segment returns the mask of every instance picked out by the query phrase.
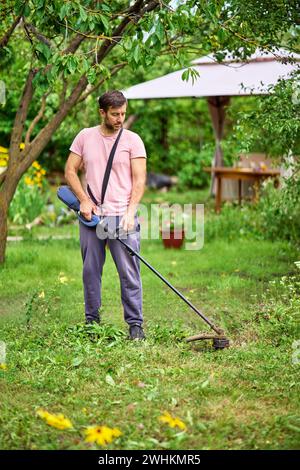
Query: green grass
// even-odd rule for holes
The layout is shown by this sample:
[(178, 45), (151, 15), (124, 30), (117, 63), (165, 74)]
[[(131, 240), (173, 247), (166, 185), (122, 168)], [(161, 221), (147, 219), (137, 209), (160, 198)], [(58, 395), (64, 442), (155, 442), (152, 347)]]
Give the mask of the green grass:
[[(87, 449), (95, 447), (84, 442), (83, 431), (86, 426), (103, 425), (120, 428), (122, 436), (107, 447), (113, 449), (297, 449), (300, 441), (299, 390), (299, 366), (292, 363), (293, 341), (300, 338), (295, 323), (298, 296), (280, 279), (288, 273), (296, 279), (295, 262), (300, 257), (294, 247), (285, 242), (272, 242), (238, 238), (229, 243), (225, 237), (207, 241), (201, 251), (165, 250), (160, 241), (142, 241), (142, 254), (204, 313), (225, 329), (231, 341), (231, 348), (215, 352), (209, 343), (185, 343), (183, 338), (207, 329), (201, 319), (143, 265), (142, 270), (146, 342), (133, 343), (126, 340), (127, 328), (123, 320), (118, 277), (110, 255), (105, 265), (103, 283), (103, 324), (89, 329), (83, 325), (84, 312), (78, 228), (74, 226), (46, 230), (49, 235), (60, 232), (71, 233), (72, 239), (36, 241), (35, 237), (45, 231), (45, 227), (38, 227), (28, 241), (9, 243), (6, 262), (0, 269), (0, 339), (7, 344), (7, 371), (0, 371), (0, 449)], [(72, 422), (75, 429), (62, 431), (52, 428), (35, 415), (39, 406), (53, 413), (63, 412)], [(157, 419), (166, 410), (186, 423), (187, 431), (170, 428)], [(65, 284), (59, 283), (60, 272), (68, 279)]]

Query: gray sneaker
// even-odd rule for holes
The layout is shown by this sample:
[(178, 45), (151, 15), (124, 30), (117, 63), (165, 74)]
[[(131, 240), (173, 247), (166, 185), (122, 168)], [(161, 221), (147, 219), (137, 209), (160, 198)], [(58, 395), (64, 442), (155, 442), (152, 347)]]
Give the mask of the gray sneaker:
[(101, 318), (99, 317), (94, 318), (96, 319), (86, 319), (85, 322), (86, 325), (90, 325), (99, 324), (101, 323)]
[(129, 339), (132, 340), (143, 340), (145, 339), (145, 335), (143, 329), (140, 325), (136, 324), (132, 325), (130, 325), (129, 332)]

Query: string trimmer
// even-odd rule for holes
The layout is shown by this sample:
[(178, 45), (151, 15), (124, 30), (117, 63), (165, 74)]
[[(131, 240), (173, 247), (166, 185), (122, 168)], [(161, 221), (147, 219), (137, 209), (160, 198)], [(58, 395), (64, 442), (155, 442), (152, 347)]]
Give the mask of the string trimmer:
[(180, 292), (138, 253), (131, 248), (124, 240), (122, 237), (122, 228), (119, 227), (115, 229), (109, 228), (107, 217), (101, 218), (93, 214), (91, 221), (84, 219), (79, 210), (80, 208), (80, 202), (71, 190), (65, 186), (61, 186), (58, 191), (58, 197), (70, 208), (75, 211), (80, 221), (90, 227), (95, 225), (98, 238), (102, 239), (109, 238), (114, 238), (120, 242), (131, 256), (135, 256), (142, 262), (190, 307), (216, 334), (203, 333), (186, 338), (186, 342), (190, 342), (200, 340), (213, 340), (213, 347), (216, 349), (223, 349), (229, 346), (229, 339), (225, 336), (225, 332), (217, 326), (198, 309)]

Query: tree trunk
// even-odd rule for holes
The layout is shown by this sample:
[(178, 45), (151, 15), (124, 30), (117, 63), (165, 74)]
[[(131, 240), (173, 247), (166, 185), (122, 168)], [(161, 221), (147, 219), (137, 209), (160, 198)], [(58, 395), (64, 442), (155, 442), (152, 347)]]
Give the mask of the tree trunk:
[(23, 173), (20, 171), (20, 167), (18, 168), (16, 164), (11, 164), (8, 169), (5, 175), (5, 179), (0, 186), (0, 264), (4, 263), (5, 257), (6, 243), (8, 227), (8, 213), (10, 204), (12, 200), (18, 184), (21, 177)]
[(7, 238), (7, 222), (8, 208), (7, 206), (2, 199), (2, 193), (1, 191), (0, 210), (0, 264), (4, 263), (5, 258), (5, 254)]

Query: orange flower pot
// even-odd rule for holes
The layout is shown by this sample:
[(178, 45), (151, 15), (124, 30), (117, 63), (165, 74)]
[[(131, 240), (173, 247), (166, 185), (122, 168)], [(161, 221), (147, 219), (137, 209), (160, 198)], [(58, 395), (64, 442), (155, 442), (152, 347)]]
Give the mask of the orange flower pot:
[(161, 231), (162, 238), (163, 242), (165, 248), (175, 248), (180, 249), (184, 241), (184, 230), (180, 229), (174, 229), (176, 230), (165, 231)]

